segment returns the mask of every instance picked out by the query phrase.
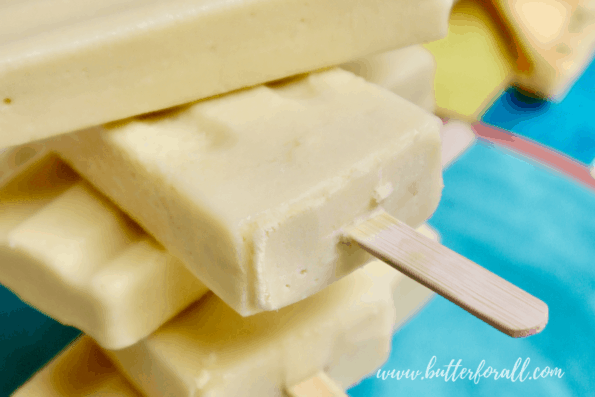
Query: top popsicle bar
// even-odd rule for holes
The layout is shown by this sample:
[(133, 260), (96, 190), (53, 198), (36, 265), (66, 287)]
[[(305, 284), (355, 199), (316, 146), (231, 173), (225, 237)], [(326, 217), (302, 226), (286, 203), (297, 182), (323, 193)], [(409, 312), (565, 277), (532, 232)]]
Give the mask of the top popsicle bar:
[(296, 74), (342, 63), (372, 53), (436, 39), (445, 36), (452, 0), (365, 0), (180, 0), (164, 2), (153, 0), (108, 0), (99, 2), (88, 0), (17, 1), (9, 0), (0, 5), (0, 148), (37, 140), (63, 133), (177, 105)]

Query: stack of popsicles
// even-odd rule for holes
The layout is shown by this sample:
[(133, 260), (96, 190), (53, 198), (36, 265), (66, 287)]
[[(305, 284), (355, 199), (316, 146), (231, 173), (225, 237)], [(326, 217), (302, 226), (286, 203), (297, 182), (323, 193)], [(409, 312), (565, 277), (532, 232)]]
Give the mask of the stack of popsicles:
[[(433, 59), (420, 47), (402, 48), (444, 36), (451, 5), (451, 0), (392, 1), (204, 0), (100, 2), (7, 2), (0, 14), (0, 147), (14, 146), (0, 155), (0, 281), (29, 303), (62, 323), (76, 326), (87, 334), (18, 391), (17, 395), (278, 396), (337, 395), (382, 364), (388, 355), (392, 331), (431, 296), (422, 283), (511, 336), (526, 336), (540, 331), (547, 321), (547, 305), (410, 228), (420, 226), (437, 207), (442, 186), (441, 169), (458, 151), (447, 147), (441, 160), (440, 120), (433, 116)], [(444, 133), (458, 148), (469, 144), (463, 129), (451, 124)], [(359, 59), (372, 53), (399, 48), (396, 52)], [(373, 259), (370, 253), (395, 267)]]

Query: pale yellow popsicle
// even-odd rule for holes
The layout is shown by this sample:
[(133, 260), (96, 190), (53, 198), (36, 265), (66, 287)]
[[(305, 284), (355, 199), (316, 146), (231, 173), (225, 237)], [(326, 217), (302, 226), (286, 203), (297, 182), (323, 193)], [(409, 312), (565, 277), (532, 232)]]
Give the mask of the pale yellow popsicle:
[(169, 254), (112, 204), (76, 176), (74, 172), (54, 157), (46, 156), (28, 167), (22, 167), (0, 190), (0, 282), (12, 290), (22, 299), (62, 323), (75, 326), (92, 336), (104, 347), (114, 349), (128, 346), (151, 333), (165, 322), (209, 290), (187, 270), (180, 261)]
[(341, 65), (342, 68), (364, 78), (368, 81), (379, 85), (391, 91), (405, 99), (433, 113), (436, 104), (434, 92), (434, 77), (436, 69), (436, 65), (432, 54), (420, 45), (408, 47), (365, 57)]
[(493, 0), (515, 37), (515, 41), (523, 57), (519, 58), (521, 65), (517, 81), (520, 86), (539, 95), (557, 100), (561, 100), (595, 55), (595, 2), (591, 0)]
[(393, 94), (345, 71), (335, 69), (292, 80), (246, 90), (163, 113), (59, 137), (54, 144), (61, 155), (185, 263), (210, 289), (242, 315), (277, 309), (310, 296), (365, 263), (370, 255), (341, 242), (342, 228), (377, 209), (382, 208), (408, 224), (417, 226), (431, 215), (438, 203), (442, 186), (440, 156), (439, 119)]
[(166, 2), (153, 0), (79, 0), (75, 2), (63, 0), (4, 1), (0, 6), (0, 148), (10, 146), (181, 104), (245, 87), (338, 64), (372, 53), (434, 40), (445, 35), (452, 0), (418, 0), (413, 4), (407, 0), (319, 0), (311, 2), (295, 0), (175, 0)]
[(166, 396), (256, 396), (281, 397), (285, 388), (301, 381), (323, 370), (344, 390), (381, 365), (388, 356), (393, 329), (396, 322), (408, 314), (410, 310), (394, 312), (404, 297), (394, 295), (399, 285), (414, 282), (382, 263), (375, 264), (388, 271), (384, 274), (377, 274), (375, 269), (368, 270), (369, 265), (355, 272), (308, 299), (274, 312), (268, 312), (249, 317), (241, 317), (216, 297), (209, 295), (144, 340), (129, 348), (107, 353), (135, 386), (149, 397)]
[[(256, 359), (252, 363), (267, 362), (264, 368), (255, 368), (258, 376), (271, 365), (268, 359), (279, 359), (286, 364), (283, 369), (276, 367), (259, 382), (256, 376), (248, 384), (262, 396), (278, 396), (287, 385), (283, 382), (314, 374), (316, 369), (325, 370), (344, 388), (356, 382), (383, 362), (390, 346), (391, 324), (400, 325), (433, 295), (430, 291), (380, 262), (375, 261), (318, 295), (303, 302), (284, 309), (279, 313), (267, 313), (248, 319), (241, 318), (211, 295), (158, 332), (138, 345), (167, 347), (164, 340), (173, 341), (173, 345), (195, 349), (206, 343), (207, 351), (190, 350), (178, 358), (190, 358), (191, 364), (187, 367), (179, 368), (172, 366), (168, 377), (178, 379), (191, 372), (199, 373), (198, 382), (188, 385), (200, 390), (198, 396), (208, 390), (221, 393), (223, 389), (237, 387), (238, 376), (249, 376), (250, 369), (246, 367), (246, 359)], [(14, 397), (81, 397), (85, 396), (122, 397), (140, 396), (111, 363), (89, 337), (83, 336), (15, 392)], [(194, 332), (201, 335), (195, 340), (188, 340), (182, 332), (176, 336), (170, 329), (193, 332), (180, 324), (187, 324), (190, 317), (200, 317), (207, 328), (195, 328)], [(161, 358), (155, 358), (155, 352), (149, 349), (138, 356), (138, 364), (147, 359), (164, 361), (178, 350), (167, 349)], [(140, 375), (144, 384), (150, 384), (162, 373), (158, 365)], [(184, 395), (164, 382), (159, 384), (165, 395)], [(233, 346), (242, 342), (241, 354), (235, 354)], [(269, 326), (273, 338), (266, 337), (264, 328)], [(249, 395), (232, 391), (224, 396)], [(303, 338), (311, 339), (314, 343), (297, 343)], [(295, 349), (302, 349), (303, 353), (297, 356)], [(198, 312), (204, 307), (206, 311), (202, 315)], [(226, 320), (217, 323), (223, 315)], [(282, 352), (292, 354), (281, 357)], [(145, 361), (145, 365), (151, 365), (151, 361)], [(182, 387), (182, 393), (189, 391)], [(258, 389), (263, 382), (264, 388)]]
[(498, 17), (489, 1), (463, 0), (453, 7), (447, 34), (445, 38), (424, 45), (435, 57), (437, 65), (435, 84), (435, 91), (438, 115), (471, 121), (479, 120), (481, 115), (508, 86), (514, 77), (514, 57), (510, 54), (508, 37), (495, 17)]

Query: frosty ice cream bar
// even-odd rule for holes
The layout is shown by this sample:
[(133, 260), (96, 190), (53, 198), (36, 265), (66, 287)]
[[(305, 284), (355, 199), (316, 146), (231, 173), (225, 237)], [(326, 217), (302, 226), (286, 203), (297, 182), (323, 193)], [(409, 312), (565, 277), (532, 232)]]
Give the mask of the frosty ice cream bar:
[[(147, 387), (147, 395), (185, 395), (191, 390), (202, 396), (208, 392), (226, 396), (243, 395), (280, 396), (285, 389), (323, 369), (343, 389), (357, 382), (385, 360), (389, 350), (392, 327), (400, 324), (432, 295), (428, 290), (380, 262), (373, 262), (316, 296), (277, 312), (266, 313), (249, 318), (241, 318), (213, 296), (209, 295), (154, 334), (134, 347), (121, 352), (109, 353), (123, 356), (121, 365), (129, 363), (134, 349), (139, 350), (136, 363), (156, 364), (153, 370), (136, 373), (137, 367), (130, 367), (128, 373), (139, 387)], [(83, 336), (18, 390), (13, 396), (52, 397), (115, 396), (121, 397), (140, 396), (105, 356), (90, 338)], [(205, 327), (193, 327), (189, 324), (193, 319), (201, 322)], [(251, 381), (241, 386), (241, 379), (252, 375)], [(180, 348), (191, 349), (182, 354), (178, 354)], [(248, 385), (248, 392), (236, 389)], [(243, 344), (241, 350), (232, 351), (239, 344)], [(152, 346), (165, 350), (150, 350)], [(192, 382), (193, 373), (198, 374)], [(181, 363), (188, 366), (175, 366)]]
[(242, 315), (281, 308), (311, 295), (365, 263), (370, 255), (341, 243), (342, 228), (380, 208), (412, 226), (420, 225), (436, 208), (442, 187), (440, 153), (440, 120), (390, 92), (338, 68), (292, 80), (246, 90), (161, 113), (59, 137), (53, 144), (60, 154), (93, 184), (110, 197), (188, 266), (211, 290)]
[(435, 107), (434, 86), (434, 77), (436, 66), (432, 53), (418, 45), (408, 47), (365, 57), (341, 65), (342, 68), (362, 77), (368, 81), (374, 83), (390, 90), (405, 99), (433, 113)]
[(516, 38), (516, 44), (523, 56), (519, 58), (520, 73), (518, 77), (518, 85), (536, 94), (560, 100), (588, 65), (595, 54), (595, 2), (588, 0), (495, 0), (494, 2)]
[[(107, 353), (135, 386), (149, 397), (172, 395), (179, 396), (283, 396), (284, 389), (323, 371), (342, 388), (347, 388), (382, 364), (388, 356), (393, 328), (396, 322), (395, 309), (400, 303), (400, 297), (393, 294), (400, 283), (415, 283), (389, 267), (389, 274), (380, 276), (364, 267), (308, 299), (274, 312), (267, 312), (243, 318), (214, 296), (207, 296), (150, 336), (129, 348)], [(399, 317), (408, 314), (398, 311)]]
[(437, 39), (445, 34), (452, 0), (420, 0), (413, 3), (407, 0), (343, 0), (319, 0), (312, 2), (297, 0), (178, 0), (165, 2), (152, 0), (60, 1), (62, 0), (4, 1), (0, 7), (0, 147), (6, 147), (181, 104), (257, 84), (334, 65), (376, 52)]
[(113, 349), (127, 346), (148, 335), (184, 308), (207, 292), (207, 288), (186, 269), (179, 260), (170, 255), (128, 218), (55, 157), (47, 156), (28, 167), (24, 167), (0, 188), (0, 282), (10, 288), (25, 301), (62, 323), (75, 326), (92, 336), (104, 347)]

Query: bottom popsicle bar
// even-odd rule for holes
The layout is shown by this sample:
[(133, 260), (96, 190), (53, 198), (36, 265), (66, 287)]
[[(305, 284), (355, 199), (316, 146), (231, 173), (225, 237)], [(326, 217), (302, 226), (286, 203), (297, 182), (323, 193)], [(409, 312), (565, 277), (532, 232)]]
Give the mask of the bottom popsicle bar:
[[(347, 388), (381, 365), (388, 356), (393, 329), (432, 296), (431, 291), (376, 260), (310, 298), (276, 312), (267, 312), (247, 318), (241, 317), (211, 293), (149, 337), (127, 349), (106, 352), (121, 370), (145, 396), (284, 396), (285, 388), (323, 371), (342, 388)], [(18, 397), (31, 396), (139, 396), (87, 336), (83, 336), (13, 394)]]

